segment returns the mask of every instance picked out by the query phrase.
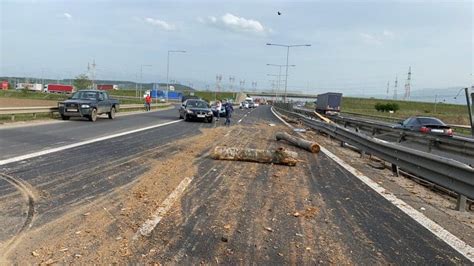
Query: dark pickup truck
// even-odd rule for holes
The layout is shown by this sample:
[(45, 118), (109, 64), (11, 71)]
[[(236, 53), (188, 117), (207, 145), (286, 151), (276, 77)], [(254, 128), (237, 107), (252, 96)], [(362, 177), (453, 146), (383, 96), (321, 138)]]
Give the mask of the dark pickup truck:
[(65, 101), (58, 103), (58, 107), (60, 115), (63, 120), (69, 120), (70, 117), (84, 117), (88, 118), (92, 122), (96, 121), (98, 115), (107, 114), (110, 119), (115, 119), (115, 114), (119, 109), (119, 101), (115, 99), (109, 98), (108, 93), (104, 91), (94, 90), (82, 90), (73, 94), (72, 97)]

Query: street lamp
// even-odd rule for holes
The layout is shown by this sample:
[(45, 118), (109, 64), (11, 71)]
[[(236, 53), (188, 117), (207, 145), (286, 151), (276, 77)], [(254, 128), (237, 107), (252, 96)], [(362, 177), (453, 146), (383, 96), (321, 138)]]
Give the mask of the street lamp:
[(289, 51), (291, 47), (308, 47), (312, 45), (310, 44), (303, 44), (293, 45), (281, 44), (277, 44), (267, 43), (266, 45), (272, 46), (276, 46), (285, 47), (287, 48), (286, 67), (285, 87), (284, 103), (285, 101), (286, 103), (287, 91), (287, 85), (288, 69), (289, 55)]
[[(274, 66), (279, 67), (279, 71), (278, 78), (277, 88), (278, 92), (280, 91), (281, 75), (281, 68), (287, 65), (273, 64), (265, 64), (268, 66)], [(290, 65), (288, 66), (294, 67), (297, 65)], [(288, 73), (287, 74), (288, 76)]]
[(140, 65), (140, 86), (139, 91), (140, 89), (139, 97), (142, 97), (142, 81), (143, 67), (150, 67), (153, 65), (142, 65), (144, 64)]
[(166, 93), (167, 103), (169, 99), (168, 100), (169, 86), (169, 68), (170, 62), (169, 64), (170, 58), (170, 53), (186, 53), (186, 51), (182, 50), (168, 50), (167, 63), (167, 91)]

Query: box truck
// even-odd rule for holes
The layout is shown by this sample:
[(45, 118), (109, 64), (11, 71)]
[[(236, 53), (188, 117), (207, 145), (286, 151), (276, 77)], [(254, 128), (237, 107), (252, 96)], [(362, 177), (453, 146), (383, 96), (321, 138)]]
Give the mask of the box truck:
[(329, 93), (320, 94), (317, 96), (316, 105), (316, 112), (323, 114), (336, 114), (340, 112), (341, 108), (342, 93), (327, 92)]

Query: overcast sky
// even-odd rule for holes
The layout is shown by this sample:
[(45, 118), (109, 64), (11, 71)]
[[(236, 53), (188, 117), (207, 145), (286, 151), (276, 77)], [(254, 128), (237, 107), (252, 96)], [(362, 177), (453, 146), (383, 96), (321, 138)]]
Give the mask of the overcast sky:
[(384, 92), (388, 81), (393, 85), (396, 75), (399, 81), (399, 91), (404, 86), (409, 66), (412, 66), (412, 90), (471, 85), (473, 69), (473, 1), (467, 1), (209, 1), (40, 1), (1, 1), (1, 20), (0, 75), (17, 76), (42, 76), (49, 78), (66, 78), (87, 72), (87, 64), (95, 58), (98, 79), (113, 79), (139, 81), (140, 64), (149, 64), (153, 67), (144, 67), (143, 80), (147, 82), (166, 81), (167, 50), (186, 49), (186, 54), (171, 54), (170, 78), (186, 84), (215, 86), (216, 74), (222, 74), (224, 83), (229, 83), (229, 76), (235, 76), (234, 88), (244, 79), (247, 88), (255, 81), (259, 89), (270, 88), (273, 77), (266, 74), (278, 74), (278, 68), (266, 66), (267, 63), (286, 64), (286, 48), (267, 46), (266, 43), (299, 44), (311, 44), (311, 47), (297, 47), (290, 50), (289, 63), (297, 65), (289, 71), (288, 88), (300, 91), (317, 88), (317, 92), (329, 89), (345, 92), (363, 92), (367, 94), (379, 94)]

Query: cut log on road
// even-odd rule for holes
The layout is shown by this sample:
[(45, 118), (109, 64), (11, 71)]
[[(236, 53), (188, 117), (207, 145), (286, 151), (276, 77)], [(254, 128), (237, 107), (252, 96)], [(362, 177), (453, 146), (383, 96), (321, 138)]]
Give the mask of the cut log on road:
[(277, 141), (281, 140), (285, 140), (294, 145), (301, 148), (309, 151), (313, 153), (317, 153), (320, 151), (320, 147), (317, 143), (309, 141), (306, 140), (301, 138), (292, 136), (287, 133), (283, 132), (277, 132), (276, 135), (276, 139)]
[(289, 123), (295, 124), (299, 124), (298, 120), (296, 119), (294, 119), (284, 115), (281, 115), (282, 118)]
[(282, 148), (275, 150), (264, 150), (244, 148), (228, 147), (216, 146), (211, 155), (212, 159), (223, 160), (246, 161), (264, 163), (270, 163), (286, 165), (290, 166), (294, 166), (298, 161), (298, 154), (295, 152), (289, 151)]

